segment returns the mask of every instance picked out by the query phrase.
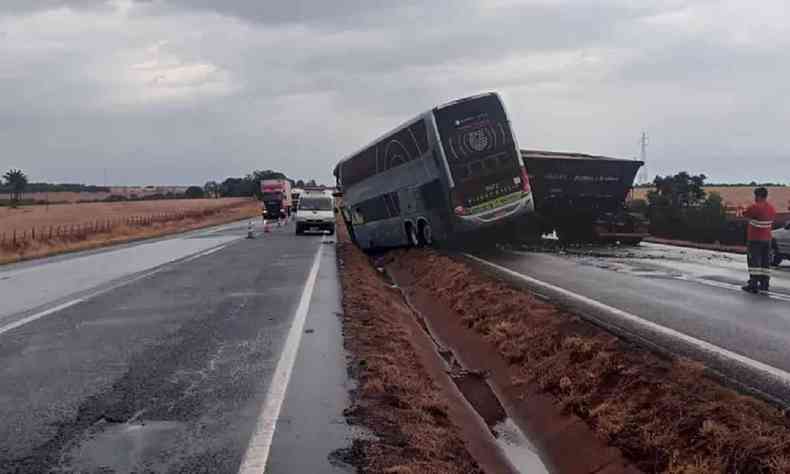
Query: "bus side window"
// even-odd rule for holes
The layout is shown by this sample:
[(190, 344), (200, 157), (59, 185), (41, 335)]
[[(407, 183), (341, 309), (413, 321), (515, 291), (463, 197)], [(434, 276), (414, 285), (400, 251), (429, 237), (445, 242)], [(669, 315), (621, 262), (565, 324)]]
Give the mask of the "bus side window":
[(364, 216), (360, 207), (356, 207), (358, 208), (355, 208), (352, 214), (352, 222), (355, 224), (364, 224)]

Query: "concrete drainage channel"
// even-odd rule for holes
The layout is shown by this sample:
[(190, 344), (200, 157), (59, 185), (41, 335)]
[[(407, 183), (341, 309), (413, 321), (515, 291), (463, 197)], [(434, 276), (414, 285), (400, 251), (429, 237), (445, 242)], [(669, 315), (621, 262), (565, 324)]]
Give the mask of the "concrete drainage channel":
[[(412, 284), (413, 280), (408, 270), (392, 262), (385, 267), (387, 276), (399, 288), (404, 299), (412, 310), (417, 321), (433, 344), (432, 350), (435, 361), (449, 377), (470, 408), (493, 437), (493, 446), (504, 457), (512, 472), (529, 473), (638, 472), (623, 460), (618, 450), (607, 447), (577, 418), (560, 414), (549, 398), (536, 393), (526, 398), (514, 388), (507, 362), (498, 355), (495, 350), (475, 332), (461, 325), (452, 310), (439, 303), (427, 292)], [(470, 449), (481, 465), (486, 464)], [(502, 472), (500, 467), (491, 472)]]

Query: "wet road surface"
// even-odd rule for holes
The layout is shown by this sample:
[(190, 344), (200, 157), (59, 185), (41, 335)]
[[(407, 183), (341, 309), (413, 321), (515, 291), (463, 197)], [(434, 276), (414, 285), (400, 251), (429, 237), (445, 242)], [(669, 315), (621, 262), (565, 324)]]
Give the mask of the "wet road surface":
[(573, 248), (561, 252), (527, 251), (510, 249), (477, 255), (492, 263), (638, 316), (644, 319), (785, 371), (790, 371), (790, 266), (781, 267), (773, 271), (771, 295), (751, 295), (740, 290), (746, 276), (746, 256), (718, 252), (644, 243), (637, 247), (597, 247)]
[[(0, 391), (0, 472), (237, 472), (272, 394), (282, 381), (272, 380), (298, 309), (304, 306), (304, 330), (287, 390), (283, 389), (282, 411), (273, 413), (277, 424), (267, 450), (267, 472), (345, 472), (347, 467), (331, 459), (330, 452), (351, 443), (342, 414), (348, 390), (340, 329), (340, 300), (332, 238), (320, 236), (294, 236), (291, 225), (247, 241), (245, 223), (134, 245), (8, 267), (0, 275), (0, 296), (6, 300), (19, 292), (13, 307), (2, 306), (0, 325)], [(300, 305), (311, 270), (317, 264), (317, 276), (306, 306)], [(37, 299), (35, 290), (19, 281), (45, 281)], [(32, 313), (42, 316), (25, 321)], [(62, 301), (77, 301), (64, 307)]]

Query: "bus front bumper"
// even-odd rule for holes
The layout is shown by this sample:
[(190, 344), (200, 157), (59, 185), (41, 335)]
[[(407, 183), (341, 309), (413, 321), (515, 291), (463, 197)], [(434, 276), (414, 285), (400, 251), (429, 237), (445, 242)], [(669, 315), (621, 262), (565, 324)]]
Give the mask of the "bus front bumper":
[(534, 203), (532, 194), (530, 193), (515, 202), (490, 211), (485, 211), (481, 213), (469, 216), (455, 216), (458, 220), (461, 230), (472, 230), (478, 228), (487, 227), (520, 215), (534, 211)]

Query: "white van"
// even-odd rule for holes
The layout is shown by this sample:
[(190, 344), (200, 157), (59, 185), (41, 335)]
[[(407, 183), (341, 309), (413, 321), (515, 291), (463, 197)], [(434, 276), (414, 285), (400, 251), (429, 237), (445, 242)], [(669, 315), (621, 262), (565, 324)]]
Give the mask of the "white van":
[(295, 219), (296, 234), (300, 235), (306, 232), (321, 232), (328, 231), (331, 236), (335, 231), (335, 218), (334, 199), (322, 193), (304, 193), (300, 197)]

